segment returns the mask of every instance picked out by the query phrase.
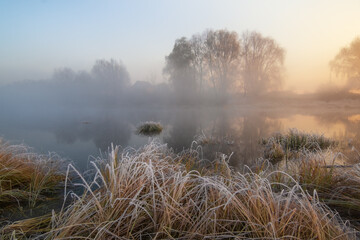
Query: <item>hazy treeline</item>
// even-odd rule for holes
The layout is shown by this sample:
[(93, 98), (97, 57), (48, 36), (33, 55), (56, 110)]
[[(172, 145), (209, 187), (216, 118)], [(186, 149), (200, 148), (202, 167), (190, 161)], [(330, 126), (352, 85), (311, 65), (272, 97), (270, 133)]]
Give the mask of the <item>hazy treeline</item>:
[(166, 102), (170, 94), (168, 84), (160, 84), (154, 85), (148, 82), (137, 82), (131, 85), (130, 77), (124, 64), (118, 61), (112, 59), (110, 60), (97, 60), (90, 71), (81, 71), (77, 72), (69, 68), (64, 68), (55, 70), (51, 78), (43, 80), (30, 80), (19, 82), (0, 88), (0, 104), (6, 102), (18, 105), (33, 105), (49, 106), (61, 104), (65, 106), (107, 106), (121, 105)]
[(138, 105), (180, 103), (199, 103), (208, 104), (223, 103), (236, 94), (249, 97), (261, 95), (268, 91), (281, 89), (281, 72), (284, 60), (284, 50), (272, 38), (266, 37), (256, 32), (245, 32), (239, 37), (237, 33), (226, 30), (208, 30), (200, 34), (195, 34), (189, 39), (183, 37), (176, 40), (173, 49), (169, 55), (165, 57), (166, 61), (163, 71), (168, 83), (155, 84), (145, 81), (138, 81), (132, 84), (129, 74), (124, 64), (115, 60), (97, 60), (90, 71), (75, 71), (70, 68), (63, 68), (55, 70), (51, 79), (21, 81), (0, 88), (0, 104), (8, 102), (15, 104), (36, 105), (57, 104), (81, 106), (128, 105), (134, 104)]
[(332, 61), (330, 63), (331, 69), (337, 74), (341, 74), (347, 76), (348, 86), (359, 88), (360, 86), (360, 38), (358, 37), (353, 40), (349, 46), (342, 48)]
[(172, 51), (166, 58), (166, 65), (164, 69), (164, 74), (167, 75), (176, 97), (181, 101), (207, 96), (214, 96), (216, 99), (225, 100), (232, 94), (239, 94), (252, 97), (261, 95), (269, 91), (281, 89), (281, 75), (284, 61), (285, 53), (284, 49), (279, 46), (273, 38), (263, 36), (257, 32), (244, 32), (240, 38), (236, 32), (225, 30), (208, 30), (200, 34), (195, 34), (189, 39), (183, 37), (176, 40)]
[(345, 79), (345, 83), (340, 86), (331, 83), (321, 86), (318, 91), (318, 95), (320, 99), (328, 101), (332, 100), (349, 99), (360, 99), (359, 95), (360, 91), (360, 38), (358, 37), (353, 40), (348, 46), (341, 48), (337, 55), (329, 63), (331, 70), (337, 77), (341, 77)]
[[(122, 62), (114, 60), (97, 60), (89, 71), (75, 71), (70, 68), (56, 69), (50, 79), (23, 81), (0, 87), (0, 107), (5, 108), (10, 108), (14, 105), (34, 106), (38, 105), (43, 107), (61, 104), (65, 106), (118, 106), (172, 104), (192, 104), (196, 103), (208, 105), (221, 104), (231, 101), (239, 103), (249, 100), (267, 100), (285, 99), (288, 94), (297, 95), (293, 93), (286, 93), (282, 91), (282, 76), (285, 54), (285, 50), (273, 39), (256, 32), (247, 31), (239, 35), (235, 32), (222, 29), (223, 30), (207, 30), (202, 33), (193, 35), (189, 38), (181, 37), (175, 41), (172, 51), (165, 57), (164, 76), (168, 81), (160, 84), (153, 84), (147, 81), (138, 81), (132, 84), (128, 71)], [(348, 98), (359, 98), (359, 94), (353, 90), (360, 90), (360, 38), (356, 38), (350, 45), (340, 50), (330, 64), (332, 71), (348, 80), (344, 86), (330, 84), (322, 85), (314, 96), (318, 99), (327, 101)]]

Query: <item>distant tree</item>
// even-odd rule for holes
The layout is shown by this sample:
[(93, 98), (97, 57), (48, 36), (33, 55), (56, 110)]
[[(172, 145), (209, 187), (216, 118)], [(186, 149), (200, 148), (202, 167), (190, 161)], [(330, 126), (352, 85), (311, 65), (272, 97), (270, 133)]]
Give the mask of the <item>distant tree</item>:
[(330, 62), (330, 66), (332, 70), (336, 72), (337, 74), (341, 74), (346, 76), (348, 81), (348, 84), (353, 85), (359, 85), (360, 83), (360, 38), (358, 37), (353, 40), (349, 46), (342, 48), (332, 61)]
[(169, 76), (169, 80), (174, 89), (177, 97), (184, 100), (190, 98), (194, 96), (197, 90), (197, 86), (193, 64), (194, 56), (192, 49), (191, 43), (184, 37), (176, 40), (172, 51), (166, 58), (166, 65), (163, 71)]
[(194, 68), (195, 72), (195, 77), (198, 84), (198, 89), (201, 95), (204, 87), (204, 79), (206, 76), (206, 69), (207, 71), (206, 60), (207, 48), (205, 43), (206, 37), (205, 35), (196, 34), (195, 33), (190, 40), (192, 52), (193, 54), (192, 64)]
[(109, 60), (111, 61), (103, 60), (97, 60), (94, 65), (91, 71), (92, 74), (96, 81), (99, 81), (104, 83), (104, 85), (108, 86), (116, 91), (121, 91), (121, 89), (130, 85), (130, 78), (125, 66), (120, 62), (117, 61), (113, 59)]
[(70, 82), (75, 80), (76, 78), (76, 74), (72, 69), (68, 68), (62, 68), (60, 69), (56, 69), (53, 74), (53, 80), (56, 81), (63, 82), (70, 81)]
[(211, 81), (216, 92), (217, 90), (222, 95), (226, 95), (230, 87), (235, 80), (235, 75), (237, 70), (238, 62), (240, 55), (240, 43), (236, 32), (232, 32), (225, 30), (221, 30), (213, 31), (211, 30), (206, 33), (206, 38), (205, 42), (207, 49), (206, 53), (206, 57), (208, 68), (210, 81)]
[(209, 30), (199, 34), (193, 35), (189, 40), (184, 37), (176, 40), (173, 50), (166, 58), (166, 64), (164, 71), (169, 77), (170, 82), (177, 94), (187, 98), (196, 94), (204, 92), (205, 89), (212, 89), (220, 100), (225, 100), (229, 94), (233, 89), (237, 89), (241, 91), (250, 96), (259, 95), (271, 90), (278, 90), (281, 86), (281, 76), (285, 53), (284, 49), (279, 46), (276, 41), (268, 37), (263, 37), (260, 33), (254, 32), (245, 32), (240, 40), (237, 33), (226, 30)]
[(285, 55), (285, 50), (278, 45), (274, 39), (267, 37), (263, 37), (259, 32), (245, 32), (242, 36), (241, 65), (241, 69), (243, 89), (246, 95), (259, 95), (269, 90), (278, 90), (281, 86), (281, 72)]

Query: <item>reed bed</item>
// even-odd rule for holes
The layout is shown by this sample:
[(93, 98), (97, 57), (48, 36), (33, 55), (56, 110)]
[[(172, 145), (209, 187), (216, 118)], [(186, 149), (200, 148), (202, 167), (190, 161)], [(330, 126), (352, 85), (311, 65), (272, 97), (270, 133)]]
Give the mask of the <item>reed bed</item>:
[(267, 139), (263, 139), (261, 142), (264, 147), (264, 157), (273, 163), (277, 163), (285, 159), (292, 159), (297, 158), (301, 155), (298, 153), (309, 152), (316, 152), (320, 150), (325, 150), (331, 147), (333, 147), (337, 144), (334, 140), (327, 138), (323, 135), (305, 133), (294, 128), (285, 133), (277, 133)]
[(31, 149), (23, 145), (11, 145), (0, 140), (0, 214), (1, 214), (9, 210), (7, 209), (12, 206), (23, 208), (23, 207), (32, 208), (39, 202), (48, 200), (49, 196), (63, 187), (62, 183), (65, 179), (65, 174), (61, 170), (61, 166), (63, 162), (58, 155), (54, 154), (42, 155), (36, 154), (31, 152)]
[[(337, 211), (343, 219), (347, 219), (360, 231), (360, 165), (358, 164), (345, 168), (340, 165), (334, 165), (336, 158), (342, 157), (342, 155), (338, 153), (334, 153), (330, 151), (318, 152), (313, 153), (309, 152), (302, 155), (302, 157), (291, 163), (287, 171), (305, 191), (309, 192), (311, 194), (316, 193), (320, 201), (332, 209)], [(277, 180), (278, 182), (289, 183), (283, 180)], [(331, 164), (329, 158), (333, 159)]]
[[(265, 171), (257, 174), (252, 172), (242, 174), (233, 170), (229, 167), (225, 157), (218, 159), (216, 171), (197, 171), (183, 163), (190, 157), (192, 159), (198, 155), (187, 152), (178, 156), (159, 143), (153, 142), (138, 150), (126, 150), (120, 153), (117, 147), (112, 149), (107, 159), (99, 159), (92, 164), (97, 173), (91, 182), (83, 180), (84, 193), (80, 196), (73, 193), (74, 200), (70, 205), (51, 217), (51, 230), (38, 237), (48, 239), (240, 239), (355, 239), (354, 231), (333, 212), (319, 201), (315, 193), (310, 195), (288, 174), (278, 171), (269, 173)], [(277, 183), (270, 180), (276, 172), (283, 174), (292, 180), (292, 184)]]
[(0, 240), (7, 240), (30, 239), (37, 239), (41, 233), (49, 232), (51, 229), (51, 224), (52, 214), (50, 213), (42, 216), (39, 216), (26, 219), (19, 220), (8, 224), (2, 227), (0, 234)]
[(156, 122), (149, 121), (140, 125), (137, 129), (137, 133), (141, 135), (156, 135), (161, 133), (163, 129), (162, 125), (160, 123)]

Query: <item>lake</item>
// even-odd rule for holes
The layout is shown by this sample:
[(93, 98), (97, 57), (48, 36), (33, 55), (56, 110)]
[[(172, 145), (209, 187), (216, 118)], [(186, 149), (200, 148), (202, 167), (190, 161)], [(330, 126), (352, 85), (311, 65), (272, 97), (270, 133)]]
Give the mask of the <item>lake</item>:
[[(259, 155), (259, 140), (276, 132), (284, 132), (291, 128), (314, 133), (323, 134), (328, 137), (349, 141), (353, 139), (359, 139), (360, 129), (360, 109), (342, 107), (327, 104), (323, 106), (307, 106), (296, 108), (270, 107), (266, 105), (234, 105), (222, 107), (196, 107), (188, 106), (176, 107), (97, 108), (45, 108), (23, 109), (19, 110), (8, 108), (0, 119), (0, 136), (12, 143), (23, 143), (34, 148), (35, 152), (42, 153), (55, 152), (72, 162), (82, 171), (87, 169), (92, 156), (97, 157), (102, 152), (106, 152), (111, 143), (125, 147), (139, 148), (154, 138), (172, 148), (177, 152), (190, 147), (193, 141), (202, 136), (213, 139), (213, 144), (204, 146), (205, 157), (211, 159), (218, 151), (229, 155), (233, 152), (230, 163), (234, 166), (241, 166), (245, 164), (251, 164)], [(135, 128), (145, 121), (153, 121), (160, 122), (164, 127), (163, 132), (156, 137), (138, 136)]]

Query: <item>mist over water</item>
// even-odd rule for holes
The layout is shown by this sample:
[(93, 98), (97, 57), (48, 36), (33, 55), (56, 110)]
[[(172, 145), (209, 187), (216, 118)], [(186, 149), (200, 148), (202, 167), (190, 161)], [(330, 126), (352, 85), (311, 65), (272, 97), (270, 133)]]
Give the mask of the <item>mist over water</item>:
[(360, 1), (261, 0), (245, 1), (234, 0), (124, 1), (23, 1), (0, 1), (0, 239), (201, 239), (228, 239), (232, 238), (261, 239), (360, 239), (360, 43), (359, 23)]
[[(293, 109), (288, 107), (257, 107), (253, 105), (235, 105), (206, 107), (180, 106), (176, 105), (157, 107), (101, 107), (63, 107), (48, 107), (45, 103), (43, 107), (18, 109), (18, 105), (8, 109), (0, 119), (0, 131), (3, 138), (14, 143), (24, 143), (34, 147), (35, 151), (44, 153), (55, 152), (72, 161), (82, 170), (86, 170), (91, 156), (97, 157), (102, 152), (106, 152), (112, 143), (124, 147), (139, 148), (154, 138), (172, 148), (177, 152), (191, 147), (194, 140), (198, 140), (201, 135), (212, 139), (215, 144), (203, 145), (204, 158), (213, 159), (216, 154), (223, 153), (229, 155), (233, 153), (230, 164), (240, 167), (246, 164), (250, 165), (260, 155), (259, 140), (276, 132), (284, 132), (291, 128), (297, 128), (304, 131), (325, 134), (325, 136), (348, 141), (348, 140), (360, 138), (360, 113), (353, 109), (343, 110), (335, 108), (331, 110), (325, 110), (319, 107)], [(160, 122), (165, 129), (159, 136), (149, 137), (136, 134), (136, 129), (141, 123), (148, 121)]]
[[(55, 69), (52, 76), (47, 79), (26, 80), (0, 86), (0, 107), (2, 115), (0, 119), (0, 136), (15, 143), (23, 142), (35, 148), (39, 152), (55, 152), (69, 159), (82, 170), (86, 170), (90, 156), (96, 156), (107, 151), (112, 144), (125, 147), (139, 148), (154, 138), (178, 152), (201, 144), (199, 139), (210, 139), (210, 143), (202, 145), (204, 158), (213, 159), (220, 154), (232, 155), (230, 162), (235, 166), (251, 165), (261, 154), (259, 144), (260, 140), (277, 132), (284, 132), (291, 128), (320, 134), (347, 141), (360, 137), (360, 111), (358, 107), (359, 96), (356, 92), (358, 84), (359, 72), (351, 67), (351, 76), (345, 85), (340, 88), (330, 83), (311, 94), (298, 94), (282, 89), (284, 65), (286, 52), (274, 39), (255, 32), (246, 31), (241, 34), (226, 30), (207, 30), (188, 38), (184, 37), (176, 39), (171, 52), (165, 56), (163, 71), (166, 82), (154, 83), (147, 81), (132, 82), (124, 62), (112, 59), (108, 60), (104, 59), (96, 60), (91, 69), (76, 71), (69, 67)], [(137, 126), (146, 121), (160, 122), (165, 130), (160, 135), (151, 138), (136, 134)], [(331, 66), (344, 74), (343, 65), (348, 63), (354, 56), (341, 53), (335, 58)], [(346, 51), (356, 54), (360, 42), (357, 38), (351, 45), (355, 50)]]

